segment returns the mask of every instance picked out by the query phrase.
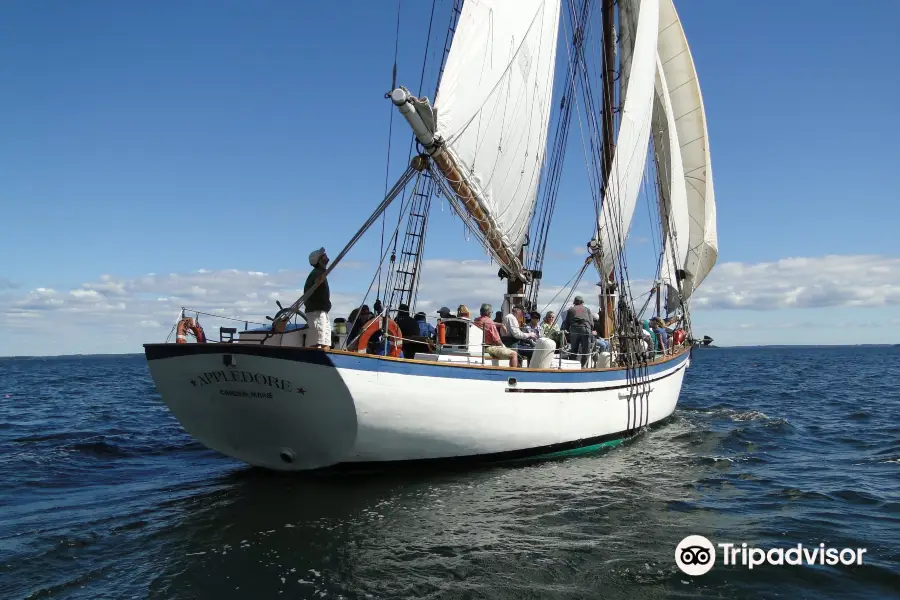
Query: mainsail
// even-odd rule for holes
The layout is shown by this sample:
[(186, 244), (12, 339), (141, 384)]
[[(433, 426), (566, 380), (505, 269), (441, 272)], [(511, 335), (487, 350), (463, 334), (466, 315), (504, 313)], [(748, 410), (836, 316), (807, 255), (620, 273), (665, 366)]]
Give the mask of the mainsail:
[(630, 63), (623, 64), (627, 86), (611, 171), (606, 185), (602, 209), (598, 223), (598, 241), (600, 251), (594, 262), (603, 276), (612, 270), (623, 250), (637, 202), (647, 158), (653, 108), (659, 9), (659, 0), (623, 0), (621, 5), (630, 4), (638, 8), (629, 7), (628, 13), (637, 15), (637, 25), (634, 30), (634, 49), (630, 56)]
[(524, 268), (519, 258), (536, 200), (540, 175), (546, 151), (546, 142), (552, 99), (560, 2), (556, 0), (466, 0), (459, 19), (433, 109), (425, 99), (414, 98), (401, 88), (392, 92), (392, 98), (412, 126), (418, 140), (433, 157), (438, 168), (462, 204), (476, 230), (482, 234), (492, 255), (517, 278), (525, 279)]
[(658, 0), (660, 5), (658, 53), (669, 94), (682, 157), (689, 218), (688, 251), (685, 264), (687, 278), (684, 283), (683, 294), (686, 300), (694, 292), (713, 268), (718, 255), (715, 201), (705, 112), (699, 82), (686, 37), (672, 0)]

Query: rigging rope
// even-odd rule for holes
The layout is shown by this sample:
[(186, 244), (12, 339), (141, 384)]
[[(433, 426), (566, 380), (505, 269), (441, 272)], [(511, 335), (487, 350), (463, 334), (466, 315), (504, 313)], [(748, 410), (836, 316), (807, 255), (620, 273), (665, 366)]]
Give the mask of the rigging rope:
[[(397, 270), (404, 262), (403, 257), (399, 263), (396, 260), (400, 234), (394, 236), (387, 277), (382, 295), (381, 288), (381, 282), (379, 278), (379, 295), (386, 297), (390, 289), (392, 302), (394, 295), (394, 282), (397, 278)], [(432, 0), (432, 4), (421, 69), (419, 86), (417, 94), (421, 96), (426, 70), (434, 20), (435, 11), (437, 0)], [(397, 88), (396, 79), (397, 45), (399, 41), (400, 0), (398, 0), (397, 28), (395, 38), (395, 61), (392, 90)], [(416, 140), (415, 135), (411, 133), (407, 156), (412, 157), (415, 148)], [(400, 227), (404, 213), (400, 211), (398, 215), (397, 227)], [(403, 190), (401, 205), (406, 203), (407, 190)], [(451, 22), (448, 28), (448, 37), (453, 28), (453, 15), (451, 15)], [(408, 220), (407, 237), (416, 232), (410, 232), (411, 219)], [(418, 270), (416, 270), (415, 288), (418, 289)], [(392, 116), (396, 109), (391, 102), (390, 108)], [(433, 187), (429, 187), (426, 193), (433, 194)], [(443, 69), (443, 57), (442, 59), (439, 74)], [(419, 184), (417, 180), (414, 190), (418, 189)], [(416, 205), (411, 201), (410, 210)], [(430, 173), (426, 173), (425, 178), (431, 177)], [(417, 257), (419, 263), (422, 257)], [(457, 4), (462, 0), (456, 0)], [(419, 252), (421, 255), (421, 244)], [(381, 228), (384, 229), (384, 222)]]
[[(362, 300), (359, 306), (364, 305), (373, 286), (378, 275), (377, 273), (372, 279)], [(352, 341), (349, 337), (350, 332), (355, 325), (359, 318), (359, 313), (353, 322), (348, 330), (348, 336), (345, 347), (348, 347)], [(395, 238), (399, 236), (399, 223), (393, 232), (392, 237)], [(387, 249), (385, 249), (381, 255), (379, 264), (383, 263), (387, 253)], [(384, 305), (382, 310), (386, 315), (390, 308), (388, 305)], [(419, 172), (415, 185), (418, 186), (418, 185), (423, 173)], [(411, 202), (415, 194), (411, 194), (408, 200), (404, 199), (403, 202)], [(405, 212), (406, 206), (401, 205), (400, 213)]]
[[(388, 192), (389, 186), (390, 163), (392, 140), (392, 123), (395, 110), (393, 105), (389, 105), (389, 129), (387, 145), (387, 156), (385, 176), (385, 196)], [(397, 13), (395, 37), (395, 49), (393, 66), (392, 71), (392, 79), (391, 90), (396, 89), (397, 71), (399, 40), (400, 18), (400, 0), (397, 1)], [(381, 224), (381, 236), (380, 251), (384, 254), (384, 241), (386, 214), (382, 213)], [(378, 295), (381, 296), (381, 265), (379, 265), (378, 276)]]
[[(549, 167), (542, 181), (543, 197), (537, 213), (539, 217), (531, 223), (537, 230), (531, 232), (530, 236), (534, 241), (529, 268), (533, 271), (542, 271), (549, 237), (549, 229), (555, 211), (571, 121), (573, 99), (577, 92), (575, 77), (578, 63), (577, 57), (583, 52), (584, 36), (575, 33), (573, 41), (575, 45), (575, 57), (567, 44), (568, 64), (562, 92), (563, 96), (560, 106), (561, 114), (557, 121), (553, 147), (549, 162)], [(529, 292), (529, 299), (532, 305), (537, 305), (541, 279), (534, 279)], [(590, 1), (584, 0), (582, 11), (582, 21), (587, 18)], [(574, 10), (570, 1), (570, 12)], [(563, 25), (565, 31), (565, 19)]]

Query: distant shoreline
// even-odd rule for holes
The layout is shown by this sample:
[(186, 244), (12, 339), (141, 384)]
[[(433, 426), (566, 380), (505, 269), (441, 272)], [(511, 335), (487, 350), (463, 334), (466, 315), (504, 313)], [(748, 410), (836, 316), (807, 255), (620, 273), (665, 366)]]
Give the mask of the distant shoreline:
[[(746, 345), (724, 346), (714, 345), (705, 347), (699, 346), (705, 350), (716, 349), (729, 350), (754, 349), (812, 348), (859, 348), (863, 347), (876, 348), (887, 348), (896, 347), (898, 344), (883, 343), (879, 344), (800, 344)], [(111, 357), (144, 357), (144, 352), (134, 353), (115, 353), (81, 354), (37, 355), (12, 355), (0, 356), (0, 360), (25, 359), (46, 359), (50, 358), (59, 359), (67, 358), (76, 359)]]

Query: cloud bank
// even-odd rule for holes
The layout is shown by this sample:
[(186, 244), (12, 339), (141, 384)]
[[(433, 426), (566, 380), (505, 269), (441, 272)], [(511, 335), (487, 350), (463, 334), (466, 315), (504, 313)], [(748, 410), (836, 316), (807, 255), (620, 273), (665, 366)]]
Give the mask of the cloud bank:
[[(0, 345), (0, 355), (94, 352), (139, 352), (141, 343), (164, 341), (182, 307), (252, 323), (267, 323), (265, 316), (277, 312), (276, 299), (286, 306), (300, 297), (307, 270), (286, 270), (275, 272), (224, 270), (201, 270), (187, 273), (151, 274), (131, 280), (107, 274), (73, 289), (58, 289), (50, 283), (30, 290), (17, 288), (8, 281), (0, 278), (0, 328), (8, 334)], [(900, 305), (900, 258), (866, 255), (784, 259), (760, 264), (720, 263), (694, 296), (693, 314), (724, 310), (761, 311), (838, 307), (868, 308)], [(499, 308), (506, 282), (497, 279), (497, 267), (486, 261), (426, 260), (416, 308), (432, 315), (444, 304), (455, 311), (458, 304), (465, 303), (474, 313), (483, 301)], [(359, 269), (360, 265), (351, 265), (357, 283), (347, 285), (347, 274), (332, 283), (333, 317), (344, 316), (361, 301), (373, 267)], [(541, 309), (559, 292), (552, 308), (557, 308), (567, 294), (557, 282), (545, 281), (541, 289)], [(590, 270), (577, 290), (589, 305), (596, 305), (596, 273)], [(236, 326), (222, 319), (200, 316), (210, 338), (218, 339), (218, 326)], [(650, 282), (633, 282), (632, 289), (635, 297), (647, 292)], [(376, 296), (372, 292), (366, 302), (371, 306)]]

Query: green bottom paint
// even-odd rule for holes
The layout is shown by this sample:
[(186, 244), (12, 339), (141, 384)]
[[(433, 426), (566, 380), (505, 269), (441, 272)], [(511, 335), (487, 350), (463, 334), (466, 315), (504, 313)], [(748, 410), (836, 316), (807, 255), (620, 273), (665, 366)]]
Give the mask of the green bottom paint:
[(579, 456), (597, 452), (603, 449), (615, 447), (624, 442), (625, 438), (618, 439), (568, 450), (564, 450), (545, 454), (542, 454), (505, 461), (503, 462), (509, 462), (532, 461), (545, 459), (562, 458)]

